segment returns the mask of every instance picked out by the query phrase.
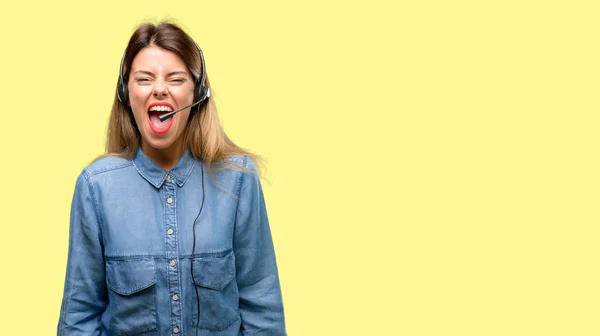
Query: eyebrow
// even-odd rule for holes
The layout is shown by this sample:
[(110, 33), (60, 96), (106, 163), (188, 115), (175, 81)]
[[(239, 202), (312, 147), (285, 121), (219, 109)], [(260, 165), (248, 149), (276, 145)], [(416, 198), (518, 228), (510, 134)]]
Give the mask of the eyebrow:
[[(188, 76), (187, 72), (183, 71), (176, 71), (172, 72), (168, 72), (166, 76), (168, 77), (174, 75), (179, 74), (183, 75)], [(149, 75), (154, 76), (154, 73), (150, 72), (151, 71), (141, 70), (137, 70), (139, 71), (135, 71), (134, 74), (137, 73), (141, 73)]]

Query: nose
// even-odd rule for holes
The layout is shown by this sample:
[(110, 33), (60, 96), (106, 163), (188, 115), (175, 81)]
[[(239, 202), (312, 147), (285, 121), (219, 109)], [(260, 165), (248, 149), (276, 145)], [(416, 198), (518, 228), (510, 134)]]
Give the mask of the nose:
[(158, 98), (162, 98), (166, 97), (168, 93), (167, 86), (162, 80), (156, 80), (153, 87), (153, 93), (154, 97)]

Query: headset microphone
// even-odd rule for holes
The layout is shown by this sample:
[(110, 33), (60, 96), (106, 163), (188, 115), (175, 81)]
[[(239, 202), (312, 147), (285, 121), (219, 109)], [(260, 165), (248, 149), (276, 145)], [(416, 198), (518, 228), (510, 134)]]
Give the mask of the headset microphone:
[(207, 88), (207, 92), (205, 96), (200, 100), (190, 105), (184, 107), (175, 111), (169, 112), (165, 114), (163, 114), (159, 116), (160, 121), (163, 122), (167, 119), (172, 116), (176, 113), (181, 111), (189, 107), (192, 107), (202, 102), (206, 99), (210, 97), (210, 88)]

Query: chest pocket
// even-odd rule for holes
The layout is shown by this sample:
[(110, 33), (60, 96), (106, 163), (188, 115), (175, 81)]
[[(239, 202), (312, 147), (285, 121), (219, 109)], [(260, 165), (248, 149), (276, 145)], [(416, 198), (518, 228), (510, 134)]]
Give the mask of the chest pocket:
[[(221, 257), (201, 257), (192, 259), (195, 285), (191, 287), (193, 291), (197, 290), (200, 298), (200, 319), (199, 328), (216, 331), (225, 329), (237, 321), (239, 317), (238, 310), (238, 290), (236, 281), (233, 281), (235, 276), (235, 264), (233, 252)], [(198, 322), (198, 315), (196, 297), (195, 291), (187, 296), (193, 297), (193, 326), (195, 327)]]
[(149, 259), (128, 260), (124, 261), (118, 260), (109, 260), (106, 265), (107, 277), (107, 285), (109, 289), (109, 296), (110, 322), (111, 328), (115, 335), (134, 335), (157, 330), (156, 305), (156, 281), (155, 264), (154, 259), (148, 258)]

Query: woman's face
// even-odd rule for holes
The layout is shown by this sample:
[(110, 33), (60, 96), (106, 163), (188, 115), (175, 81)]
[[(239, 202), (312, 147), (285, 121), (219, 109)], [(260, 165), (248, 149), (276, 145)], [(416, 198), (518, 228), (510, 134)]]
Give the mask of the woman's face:
[(163, 122), (157, 117), (170, 111), (177, 110), (193, 103), (195, 82), (183, 60), (174, 53), (155, 46), (148, 46), (141, 50), (135, 57), (132, 63), (128, 84), (129, 100), (137, 126), (141, 134), (141, 145), (143, 150), (160, 150), (179, 149), (182, 139), (182, 134), (185, 128), (190, 112), (190, 108), (181, 111)]

